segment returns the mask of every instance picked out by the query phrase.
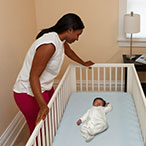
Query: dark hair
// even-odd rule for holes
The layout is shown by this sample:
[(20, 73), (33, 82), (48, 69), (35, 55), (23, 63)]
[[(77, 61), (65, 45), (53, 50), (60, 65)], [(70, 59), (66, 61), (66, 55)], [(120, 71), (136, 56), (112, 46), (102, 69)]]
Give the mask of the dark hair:
[(64, 32), (70, 28), (74, 29), (72, 30), (76, 30), (83, 29), (84, 27), (84, 25), (81, 19), (78, 15), (71, 13), (69, 13), (63, 16), (63, 17), (59, 19), (57, 23), (53, 26), (49, 28), (45, 29), (44, 29), (37, 35), (36, 39), (40, 38), (43, 34), (51, 32), (55, 32), (59, 34), (60, 34)]
[(102, 97), (98, 97), (93, 100), (93, 105), (95, 101), (98, 100), (98, 99), (103, 101), (104, 105), (103, 106), (107, 105), (106, 104), (106, 101), (101, 98)]

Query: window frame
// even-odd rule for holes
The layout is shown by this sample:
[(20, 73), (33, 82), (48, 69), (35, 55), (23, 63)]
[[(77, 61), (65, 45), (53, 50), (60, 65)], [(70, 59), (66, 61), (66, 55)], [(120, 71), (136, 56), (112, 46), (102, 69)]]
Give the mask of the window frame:
[[(127, 12), (127, 0), (119, 0), (119, 27), (118, 42), (120, 47), (124, 46), (128, 47), (129, 46), (130, 38), (126, 38), (126, 33), (124, 33), (123, 24), (124, 20), (124, 16)], [(133, 38), (132, 46), (135, 47), (146, 47), (146, 38)], [(133, 35), (134, 37), (134, 34)]]

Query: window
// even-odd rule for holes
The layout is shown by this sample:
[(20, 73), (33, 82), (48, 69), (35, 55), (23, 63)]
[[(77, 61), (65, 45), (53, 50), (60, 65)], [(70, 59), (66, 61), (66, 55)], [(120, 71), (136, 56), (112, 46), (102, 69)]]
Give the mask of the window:
[(135, 13), (140, 14), (140, 30), (142, 30), (138, 33), (133, 34), (133, 46), (138, 47), (146, 47), (146, 18), (145, 20), (146, 16), (146, 10), (145, 8), (146, 4), (146, 0), (119, 0), (119, 36), (118, 43), (119, 41), (119, 46), (129, 46), (129, 35), (126, 35), (124, 32), (123, 25), (124, 15), (131, 12), (132, 10)]

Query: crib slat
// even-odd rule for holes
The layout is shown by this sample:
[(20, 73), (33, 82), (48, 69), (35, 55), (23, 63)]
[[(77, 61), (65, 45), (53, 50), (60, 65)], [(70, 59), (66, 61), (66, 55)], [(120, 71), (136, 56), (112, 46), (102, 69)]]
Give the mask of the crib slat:
[(34, 144), (33, 146), (36, 146), (36, 140)]
[(100, 91), (100, 67), (98, 67), (98, 91)]
[(62, 113), (63, 115), (64, 107), (64, 98), (63, 100), (64, 94), (64, 85), (62, 85), (61, 95), (62, 107)]
[[(70, 79), (68, 75), (67, 77), (67, 81), (66, 86), (67, 90), (68, 88), (66, 98), (66, 103), (68, 102), (70, 94), (70, 88), (68, 86), (70, 82)], [(68, 104), (66, 104), (66, 105), (67, 105)]]
[(123, 67), (121, 67), (121, 91), (123, 91)]
[(110, 66), (109, 71), (109, 89), (111, 92), (112, 88), (112, 68)]
[(66, 91), (65, 84), (63, 86), (63, 113), (65, 110), (65, 103), (66, 99), (65, 101), (66, 94)]
[(47, 146), (49, 146), (49, 138), (48, 129), (49, 131), (48, 124), (49, 124), (48, 121), (48, 114), (45, 120), (46, 133), (46, 142)]
[(57, 98), (56, 96), (55, 103), (55, 136), (57, 131), (58, 125), (58, 119), (57, 106)]
[(57, 131), (59, 123), (59, 119), (58, 106), (58, 97), (57, 95), (56, 102), (56, 131)]
[(72, 89), (68, 87), (68, 86), (70, 83), (70, 76), (68, 76), (67, 79), (68, 79), (67, 82), (67, 87), (68, 91), (67, 93), (67, 97), (69, 97), (71, 90)]
[(64, 101), (63, 100), (63, 87), (62, 85), (61, 94), (61, 110), (62, 108), (61, 113), (61, 118), (63, 114)]
[(68, 93), (67, 95), (68, 90), (67, 89), (67, 82), (65, 82), (65, 104), (64, 102), (66, 108), (67, 97)]
[(115, 67), (115, 91), (117, 91), (117, 67)]
[(59, 95), (60, 93), (60, 101), (59, 99), (60, 103), (59, 106), (60, 104), (60, 119), (62, 116), (62, 85), (61, 87)]
[(64, 105), (64, 109), (65, 111), (65, 107), (66, 97), (66, 82), (64, 82), (63, 90), (64, 96), (63, 95)]
[(55, 123), (56, 123), (55, 118), (55, 107), (53, 102), (53, 106), (52, 110), (53, 114), (52, 112), (53, 118), (53, 140), (55, 135), (56, 134), (56, 130)]
[(68, 98), (67, 97), (68, 97), (69, 89), (67, 85), (68, 85), (68, 78), (67, 76), (66, 81), (66, 102)]
[(91, 72), (92, 70), (92, 91), (94, 91), (94, 69), (93, 66)]
[(38, 140), (38, 146), (41, 146), (41, 136), (39, 131)]
[(104, 80), (103, 78), (104, 82), (104, 92), (106, 89), (106, 82), (105, 84), (106, 80), (106, 76), (105, 78), (106, 72), (106, 68), (104, 66), (103, 70), (103, 74)]
[(50, 109), (50, 110), (49, 114), (50, 112), (49, 117), (49, 126), (50, 140), (50, 146), (52, 144), (53, 138), (53, 130), (52, 126), (53, 128), (52, 121), (52, 111), (51, 113), (52, 109), (51, 107)]
[(82, 68), (80, 66), (80, 91), (82, 91)]
[(61, 102), (61, 91), (59, 91), (59, 112), (58, 110), (59, 114), (59, 123), (61, 119), (61, 113), (62, 109)]
[(41, 136), (43, 146), (47, 145), (45, 143), (45, 134), (44, 125), (43, 123), (42, 132), (42, 138)]
[(50, 124), (51, 126), (51, 122), (48, 115), (48, 130), (49, 134), (48, 132), (49, 140), (49, 146), (51, 146), (51, 141), (52, 143), (51, 136), (52, 138), (51, 133), (51, 129)]
[(51, 121), (52, 133), (52, 142), (54, 138), (54, 130), (55, 132), (54, 125), (54, 118), (53, 107), (52, 105), (51, 112)]
[(86, 68), (86, 91), (88, 91), (88, 68)]
[(64, 86), (62, 85), (61, 95), (62, 107), (62, 113), (63, 115), (64, 107), (64, 98), (63, 100), (64, 94)]
[(64, 105), (63, 108), (63, 113), (65, 111), (65, 107), (66, 97), (66, 88), (64, 83), (63, 90), (63, 102), (64, 100), (63, 105)]
[(57, 123), (56, 121), (57, 127), (56, 127), (58, 130), (59, 122), (59, 97), (57, 95), (56, 102), (56, 113)]
[[(55, 106), (55, 102), (54, 100), (53, 107), (53, 115), (54, 127), (54, 137), (56, 134), (56, 113)], [(56, 100), (56, 99), (55, 98), (55, 100)]]

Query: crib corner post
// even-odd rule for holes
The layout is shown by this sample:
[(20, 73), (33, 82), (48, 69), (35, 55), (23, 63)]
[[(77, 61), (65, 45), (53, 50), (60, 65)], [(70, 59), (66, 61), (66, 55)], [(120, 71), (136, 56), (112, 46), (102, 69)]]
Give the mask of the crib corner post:
[(76, 71), (75, 66), (71, 66), (71, 74), (70, 78), (71, 90), (72, 92), (76, 92)]
[(132, 93), (131, 89), (132, 91), (132, 76), (133, 78), (132, 70), (132, 66), (128, 66), (127, 71), (127, 92)]

